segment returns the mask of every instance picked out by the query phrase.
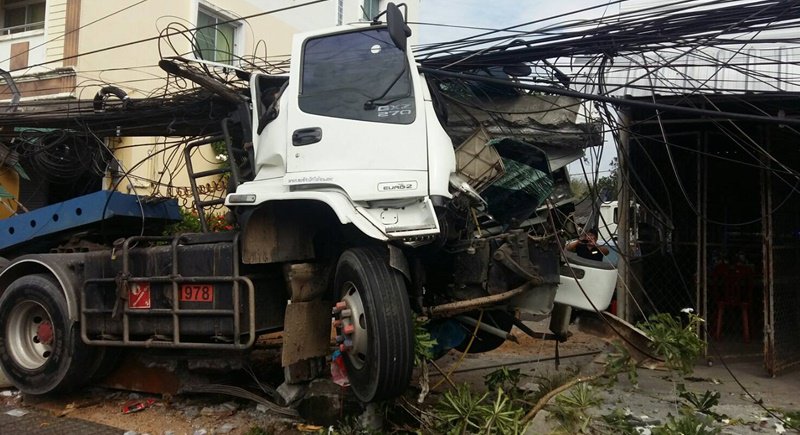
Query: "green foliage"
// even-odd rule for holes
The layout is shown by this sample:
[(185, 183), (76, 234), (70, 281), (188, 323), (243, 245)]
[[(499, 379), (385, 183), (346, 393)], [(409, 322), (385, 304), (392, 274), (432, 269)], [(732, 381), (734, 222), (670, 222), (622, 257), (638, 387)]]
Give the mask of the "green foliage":
[(583, 382), (568, 390), (568, 393), (563, 393), (556, 397), (554, 404), (548, 406), (551, 415), (558, 420), (562, 431), (573, 433), (586, 431), (593, 420), (593, 416), (589, 411), (593, 408), (602, 404), (602, 400), (596, 393), (590, 384)]
[[(193, 209), (180, 208), (181, 221), (171, 224), (164, 229), (163, 235), (167, 236), (182, 233), (194, 233), (202, 231), (200, 221), (197, 212)], [(209, 230), (213, 232), (226, 231), (233, 230), (233, 226), (227, 222), (225, 216), (221, 214), (207, 214), (206, 220)]]
[[(29, 176), (19, 162), (17, 162), (10, 167), (18, 174), (20, 178), (26, 180), (30, 180)], [(2, 186), (0, 184), (0, 200), (5, 199), (12, 199), (16, 200), (16, 197), (10, 192)], [(8, 205), (5, 206), (10, 208)]]
[(579, 201), (587, 197), (589, 193), (589, 188), (585, 180), (581, 178), (570, 178), (570, 188), (572, 193), (575, 200)]
[(693, 370), (694, 365), (706, 345), (697, 333), (700, 325), (704, 320), (688, 311), (689, 320), (685, 326), (681, 324), (680, 320), (667, 313), (661, 313), (651, 316), (648, 321), (638, 325), (651, 339), (650, 347), (656, 354), (665, 359), (666, 366), (682, 375), (690, 374)]
[(614, 348), (614, 352), (608, 352), (605, 365), (605, 372), (609, 380), (609, 385), (613, 385), (616, 381), (619, 374), (625, 373), (632, 385), (638, 385), (638, 375), (636, 362), (631, 356), (627, 348), (622, 345), (619, 341), (610, 342)]
[(506, 435), (523, 433), (525, 428), (519, 424), (524, 414), (523, 408), (515, 403), (509, 396), (500, 389), (493, 393), (486, 393), (480, 394), (473, 392), (467, 384), (461, 384), (456, 389), (446, 392), (435, 406), (437, 420), (434, 430), (440, 433), (451, 434), (461, 434), (472, 433)]
[(588, 184), (582, 174), (570, 179), (570, 186), (573, 196), (577, 200), (581, 200), (587, 197), (594, 199), (599, 197), (605, 201), (612, 201), (617, 199), (619, 187), (618, 184), (618, 178), (619, 169), (617, 160), (615, 157), (610, 164), (610, 170), (608, 175), (600, 177), (590, 184)]
[(9, 192), (2, 186), (0, 184), (0, 199), (10, 198), (14, 198), (14, 195), (13, 195)]
[(723, 417), (710, 409), (718, 405), (720, 400), (721, 394), (717, 391), (712, 392), (707, 390), (701, 395), (695, 393), (687, 390), (683, 384), (678, 384), (676, 388), (679, 396), (690, 406), (689, 412), (698, 412), (712, 417), (716, 420), (721, 420)]
[(795, 430), (800, 431), (800, 411), (784, 411), (782, 414), (787, 427)]
[(553, 372), (543, 375), (538, 375), (534, 376), (534, 381), (537, 385), (536, 391), (529, 395), (528, 400), (534, 402), (538, 401), (550, 392), (570, 381), (576, 374), (576, 370), (566, 370)]
[(652, 428), (651, 434), (655, 435), (715, 435), (721, 433), (721, 428), (714, 425), (713, 419), (707, 416), (701, 414), (685, 413), (679, 417), (675, 417), (670, 415), (667, 421), (664, 425)]
[(612, 201), (617, 199), (618, 191), (617, 178), (615, 173), (611, 176), (600, 177), (595, 184), (593, 191), (593, 196), (600, 196), (605, 201)]
[(489, 411), (485, 418), (485, 423), (481, 431), (482, 434), (519, 434), (523, 432), (520, 422), (525, 413), (522, 408), (514, 404), (514, 400), (500, 389), (497, 389), (494, 400), (489, 408)]
[(599, 177), (590, 190), (592, 197), (596, 197), (600, 196), (604, 201), (612, 201), (617, 199), (619, 186), (618, 183), (618, 178), (619, 168), (617, 158), (614, 158), (610, 164), (610, 171), (608, 176)]
[(377, 434), (377, 432), (366, 429), (358, 418), (351, 415), (347, 415), (341, 420), (334, 429), (332, 433), (335, 435), (368, 435)]
[(249, 428), (245, 433), (244, 431), (244, 435), (269, 435), (272, 434), (264, 429), (264, 428), (257, 426), (254, 425)]
[(226, 216), (222, 214), (214, 215), (215, 214), (210, 214), (206, 216), (206, 220), (209, 230), (213, 232), (230, 231), (234, 229), (233, 225), (228, 222)]
[(13, 169), (17, 172), (20, 177), (21, 178), (25, 180), (30, 180), (30, 178), (26, 171), (24, 169), (19, 162), (18, 162), (13, 165)]
[(215, 141), (217, 142), (213, 142), (209, 145), (212, 147), (215, 156), (220, 155), (228, 156), (228, 152), (227, 147), (225, 141)]
[(519, 388), (519, 384), (523, 376), (524, 376), (519, 369), (508, 369), (507, 367), (503, 367), (484, 376), (484, 383), (489, 391), (494, 391), (501, 388), (504, 391), (513, 399), (523, 399), (525, 395), (525, 392)]
[(418, 317), (414, 317), (415, 341), (414, 358), (415, 366), (419, 366), (425, 363), (425, 361), (433, 359), (433, 347), (437, 345), (437, 341), (431, 337), (430, 332), (425, 328), (426, 320), (423, 320)]
[(638, 435), (636, 428), (631, 422), (627, 413), (620, 409), (615, 409), (608, 414), (602, 415), (602, 422), (611, 430), (607, 432), (624, 435)]
[(437, 430), (449, 434), (458, 434), (478, 431), (482, 426), (486, 412), (486, 406), (483, 402), (489, 394), (487, 393), (480, 395), (472, 391), (468, 384), (461, 384), (454, 390), (446, 391), (436, 405), (436, 414), (439, 419), (436, 425)]
[(171, 224), (164, 229), (164, 235), (170, 235), (184, 233), (200, 232), (201, 230), (200, 221), (196, 211), (183, 208), (180, 208), (181, 221)]

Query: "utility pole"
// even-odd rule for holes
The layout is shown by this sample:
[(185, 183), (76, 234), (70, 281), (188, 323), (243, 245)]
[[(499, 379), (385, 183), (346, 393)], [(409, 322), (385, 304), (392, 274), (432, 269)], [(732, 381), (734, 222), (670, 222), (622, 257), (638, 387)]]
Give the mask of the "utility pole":
[(628, 168), (629, 131), (630, 115), (628, 109), (619, 110), (620, 123), (618, 151), (618, 175), (617, 179), (618, 189), (618, 212), (617, 245), (619, 252), (617, 288), (616, 287), (617, 316), (629, 322), (628, 294), (630, 269), (629, 262), (632, 257), (632, 249), (630, 249), (630, 188)]

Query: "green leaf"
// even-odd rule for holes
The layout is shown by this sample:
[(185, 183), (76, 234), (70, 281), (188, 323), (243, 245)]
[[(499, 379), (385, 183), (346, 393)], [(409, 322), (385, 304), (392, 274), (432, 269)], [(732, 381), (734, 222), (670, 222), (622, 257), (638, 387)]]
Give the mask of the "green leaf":
[(14, 198), (14, 195), (13, 195), (9, 192), (2, 186), (0, 186), (0, 198), (4, 198), (2, 199), (9, 198)]
[(25, 180), (30, 180), (29, 176), (19, 162), (17, 162), (13, 167), (15, 171), (19, 174), (19, 176)]
[(434, 359), (433, 349), (437, 344), (436, 339), (432, 338), (429, 332), (425, 327), (426, 322), (415, 316), (413, 320), (414, 321), (415, 337), (415, 347), (414, 354), (415, 366), (419, 366), (428, 362), (426, 361)]

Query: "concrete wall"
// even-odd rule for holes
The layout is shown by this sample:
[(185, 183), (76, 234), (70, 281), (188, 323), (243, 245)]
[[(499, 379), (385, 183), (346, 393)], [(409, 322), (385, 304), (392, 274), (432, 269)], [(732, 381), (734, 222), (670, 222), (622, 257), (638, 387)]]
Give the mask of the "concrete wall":
[[(27, 51), (24, 55), (27, 59), (26, 65), (43, 63), (46, 59), (48, 52), (57, 49), (51, 48), (54, 44), (47, 44), (48, 36), (58, 32), (63, 33), (65, 4), (67, 0), (52, 0), (47, 2), (46, 9), (47, 18), (44, 28), (6, 35), (0, 35), (0, 68), (9, 71), (16, 69), (12, 67), (12, 45), (22, 43), (28, 43)], [(12, 76), (34, 73), (40, 73), (48, 71), (53, 68), (38, 67), (33, 69), (26, 68), (12, 72)]]
[[(178, 23), (190, 28), (195, 26), (198, 9), (201, 5), (224, 18), (234, 18), (252, 15), (265, 11), (246, 1), (238, 0), (216, 0), (212, 2), (199, 0), (171, 0), (167, 2), (146, 2), (80, 30), (79, 52), (84, 53), (148, 38), (155, 38), (173, 22)], [(163, 84), (164, 73), (156, 66), (159, 59), (159, 45), (164, 56), (181, 55), (192, 58), (189, 41), (184, 35), (174, 35), (169, 39), (174, 45), (175, 49), (169, 46), (166, 40), (153, 40), (84, 56), (79, 59), (77, 69), (81, 79), (106, 83), (121, 83), (137, 80), (124, 87), (131, 97), (144, 97)], [(239, 27), (235, 50), (237, 55), (252, 55), (256, 42), (262, 40), (266, 42), (269, 51), (288, 52), (291, 36), (296, 31), (283, 22), (268, 15), (250, 19)], [(106, 0), (82, 0), (80, 23), (86, 25), (138, 1), (131, 0), (110, 2)], [(84, 92), (93, 95), (97, 88), (88, 87)], [(84, 86), (92, 83), (84, 81)]]
[[(180, 25), (191, 28), (195, 27), (198, 10), (202, 8), (224, 19), (250, 16), (265, 11), (250, 3), (239, 0), (171, 0), (167, 2), (146, 2), (106, 19), (102, 18), (138, 1), (132, 0), (110, 2), (106, 0), (82, 0), (80, 23), (89, 26), (81, 30), (78, 52), (86, 53), (149, 38), (153, 40), (80, 57), (77, 64), (79, 99), (92, 98), (100, 87), (106, 84), (116, 84), (134, 98), (146, 97), (163, 86), (166, 75), (158, 66), (160, 47), (162, 56), (176, 56), (193, 57), (189, 40), (185, 35), (174, 35), (167, 41), (154, 39), (169, 27), (181, 29)], [(164, 140), (159, 138), (122, 138), (112, 144), (125, 171), (130, 170), (131, 176), (122, 181), (118, 190), (141, 194), (152, 193), (154, 186), (148, 180), (160, 180), (181, 187), (189, 186), (182, 161), (182, 153), (173, 159), (164, 150)], [(234, 50), (237, 56), (252, 56), (257, 43), (262, 39), (266, 44), (268, 52), (288, 53), (292, 34), (296, 31), (282, 21), (267, 15), (248, 19), (238, 27)], [(216, 161), (211, 150), (205, 150), (201, 158), (194, 160), (199, 170), (207, 169)], [(263, 45), (258, 54), (263, 57)]]
[[(132, 98), (146, 97), (158, 92), (165, 83), (166, 74), (156, 66), (161, 56), (176, 56), (193, 57), (188, 35), (173, 35), (169, 41), (157, 37), (174, 23), (190, 28), (196, 27), (197, 13), (201, 8), (223, 18), (239, 18), (304, 3), (308, 0), (178, 0), (141, 2), (137, 0), (48, 0), (45, 29), (0, 37), (0, 67), (8, 69), (12, 43), (29, 42), (28, 65), (51, 61), (42, 67), (21, 69), (17, 74), (47, 73), (57, 68), (71, 67), (75, 69), (76, 99), (91, 99), (101, 87), (112, 84), (121, 88)], [(257, 48), (257, 56), (269, 56), (285, 56), (289, 54), (292, 35), (296, 32), (337, 25), (340, 18), (343, 23), (363, 21), (362, 0), (329, 0), (314, 5), (248, 19), (238, 27), (234, 51), (237, 56), (252, 56)], [(120, 138), (109, 141), (124, 169), (132, 175), (121, 182), (119, 190), (147, 194), (153, 192), (154, 184), (147, 180), (158, 179), (182, 188), (189, 185), (180, 153), (178, 158), (171, 158), (169, 153), (163, 153), (165, 146), (163, 138)], [(198, 170), (207, 169), (217, 161), (209, 148), (195, 162)], [(420, 0), (410, 0), (408, 11), (408, 21), (418, 20)], [(66, 51), (82, 54), (71, 61), (62, 61)], [(381, 0), (379, 7), (384, 10), (389, 0)], [(70, 35), (70, 28), (80, 28)]]

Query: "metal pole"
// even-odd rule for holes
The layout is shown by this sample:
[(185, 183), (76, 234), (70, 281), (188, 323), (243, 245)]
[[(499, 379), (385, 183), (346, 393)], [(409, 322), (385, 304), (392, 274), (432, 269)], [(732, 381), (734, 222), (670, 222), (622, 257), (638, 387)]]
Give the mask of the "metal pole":
[[(696, 293), (696, 305), (699, 315), (708, 321), (710, 316), (708, 312), (707, 269), (707, 238), (706, 223), (702, 216), (707, 216), (708, 177), (707, 157), (705, 153), (708, 146), (708, 132), (704, 131), (702, 135), (697, 132), (697, 147), (698, 151), (696, 164), (697, 190), (697, 202), (700, 213), (696, 218), (697, 244), (696, 256), (697, 255), (695, 279)], [(700, 328), (699, 334), (707, 343), (708, 337), (708, 328)], [(706, 346), (706, 355), (708, 350)]]
[[(761, 184), (762, 188), (761, 195), (762, 217), (762, 244), (763, 300), (764, 334), (763, 339), (764, 365), (769, 375), (774, 377), (776, 363), (774, 349), (773, 315), (774, 311), (773, 264), (772, 258), (773, 252), (772, 191), (771, 160), (762, 156)], [(770, 153), (771, 138), (768, 131), (766, 135), (761, 135), (766, 138), (764, 146)]]
[(619, 195), (618, 202), (617, 248), (619, 252), (620, 261), (618, 261), (618, 279), (616, 291), (617, 307), (617, 316), (627, 321), (632, 321), (629, 314), (628, 293), (625, 288), (631, 288), (629, 276), (630, 272), (629, 262), (632, 258), (630, 246), (630, 188), (628, 166), (628, 155), (630, 136), (628, 128), (630, 124), (630, 114), (627, 109), (619, 110), (620, 124), (618, 151), (618, 175), (617, 179)]

